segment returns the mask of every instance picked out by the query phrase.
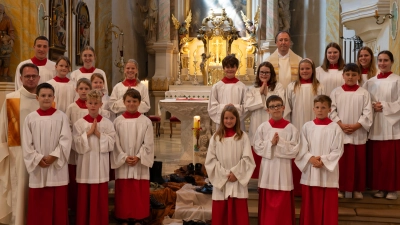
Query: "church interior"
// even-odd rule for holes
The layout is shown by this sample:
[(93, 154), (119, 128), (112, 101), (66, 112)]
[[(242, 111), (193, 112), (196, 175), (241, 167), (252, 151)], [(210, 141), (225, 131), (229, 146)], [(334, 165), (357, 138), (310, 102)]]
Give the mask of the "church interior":
[[(151, 195), (165, 207), (151, 209), (150, 217), (142, 224), (210, 224), (211, 216), (211, 195), (195, 191), (196, 187), (182, 177), (176, 183), (170, 182), (159, 185), (181, 170), (188, 171), (188, 165), (204, 164), (210, 139), (216, 128), (207, 111), (212, 86), (225, 77), (221, 59), (233, 53), (239, 62), (236, 77), (248, 87), (255, 83), (258, 66), (277, 50), (276, 34), (281, 31), (290, 32), (290, 49), (302, 58), (312, 59), (316, 66), (322, 65), (327, 44), (334, 42), (340, 45), (345, 63), (356, 63), (357, 51), (364, 46), (369, 46), (376, 58), (381, 50), (391, 50), (395, 59), (392, 68), (394, 74), (400, 74), (400, 39), (398, 29), (399, 0), (304, 0), (112, 0), (2, 0), (3, 14), (0, 24), (1, 35), (11, 37), (12, 52), (8, 55), (1, 52), (0, 85), (0, 104), (4, 102), (6, 94), (15, 91), (14, 81), (18, 64), (34, 55), (33, 43), (36, 36), (46, 36), (49, 40), (48, 59), (54, 61), (61, 55), (67, 56), (71, 62), (70, 72), (82, 67), (81, 51), (88, 45), (95, 49), (95, 67), (105, 71), (109, 94), (115, 85), (124, 79), (124, 66), (130, 58), (138, 62), (138, 80), (147, 87), (150, 101), (150, 109), (146, 114), (154, 124), (154, 151), (155, 161), (161, 162), (160, 172), (164, 181), (151, 183)], [(372, 190), (367, 190), (363, 199), (354, 199), (347, 196), (339, 201), (338, 225), (379, 225), (400, 224), (400, 200), (374, 199)], [(251, 179), (248, 186), (249, 190), (248, 205), (250, 224), (258, 224), (258, 202), (257, 179)], [(109, 196), (110, 224), (120, 224), (113, 218), (114, 184), (109, 183)], [(195, 176), (197, 188), (203, 187), (207, 182), (201, 171)], [(295, 214), (297, 225), (300, 217), (301, 197), (295, 197)], [(11, 33), (5, 23), (6, 19), (12, 22), (13, 29)], [(193, 121), (198, 117), (202, 123), (195, 127)], [(70, 224), (74, 224), (74, 215), (70, 215)], [(250, 123), (247, 118), (246, 130)], [(3, 63), (8, 59), (9, 65)]]

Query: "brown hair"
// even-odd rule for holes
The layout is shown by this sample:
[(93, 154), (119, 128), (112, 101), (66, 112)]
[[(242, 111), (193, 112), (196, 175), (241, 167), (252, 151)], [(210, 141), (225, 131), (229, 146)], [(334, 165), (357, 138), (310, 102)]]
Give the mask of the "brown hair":
[(132, 98), (140, 100), (138, 101), (141, 102), (141, 97), (140, 92), (133, 88), (130, 89), (129, 88), (123, 96), (123, 99), (124, 103), (127, 97), (128, 96)]
[(58, 63), (62, 60), (64, 60), (67, 64), (68, 68), (69, 67), (71, 66), (71, 62), (70, 62), (69, 58), (63, 55), (59, 56), (56, 62), (56, 65), (58, 65)]
[(90, 80), (92, 83), (94, 79), (97, 78), (101, 79), (103, 82), (104, 84), (105, 81), (103, 75), (99, 73), (93, 73), (91, 76)]
[(236, 108), (232, 105), (226, 105), (223, 110), (221, 114), (220, 120), (220, 124), (214, 136), (214, 140), (216, 140), (216, 136), (219, 136), (219, 141), (222, 141), (225, 136), (225, 130), (226, 128), (224, 124), (224, 118), (225, 112), (231, 112), (236, 118), (236, 123), (234, 127), (234, 128), (236, 132), (235, 140), (240, 140), (243, 134), (243, 132), (240, 128), (240, 119), (239, 114)]
[(77, 81), (76, 88), (78, 88), (81, 83), (83, 83), (87, 85), (87, 87), (88, 85), (91, 91), (92, 87), (90, 80), (86, 78), (82, 78)]
[(257, 73), (255, 80), (254, 86), (257, 87), (261, 87), (262, 85), (261, 81), (259, 77), (259, 75), (261, 67), (268, 67), (270, 70), (270, 78), (268, 82), (267, 81), (268, 87), (268, 88), (270, 91), (274, 91), (275, 88), (277, 83), (276, 73), (273, 66), (270, 62), (266, 61), (264, 62), (263, 62), (258, 66)]
[(234, 54), (230, 54), (228, 55), (222, 60), (222, 64), (223, 68), (227, 67), (231, 68), (232, 66), (232, 68), (236, 66), (237, 69), (239, 66), (239, 61), (235, 56)]
[(327, 57), (327, 53), (328, 49), (332, 47), (337, 49), (339, 51), (338, 68), (340, 70), (342, 70), (343, 69), (345, 64), (342, 56), (342, 52), (340, 47), (337, 43), (333, 42), (332, 42), (328, 44), (325, 49), (323, 64), (322, 63), (321, 68), (326, 72), (328, 72), (329, 66), (330, 65), (329, 61)]
[(89, 50), (93, 52), (94, 56), (96, 56), (94, 48), (88, 45), (87, 45), (83, 47), (80, 53), (81, 54), (81, 58), (82, 56), (84, 51)]
[(314, 106), (316, 102), (324, 103), (324, 102), (328, 103), (329, 108), (331, 108), (332, 101), (330, 97), (326, 95), (318, 95), (318, 96), (314, 98)]
[(303, 59), (299, 62), (297, 79), (295, 82), (294, 87), (294, 91), (296, 92), (300, 90), (301, 83), (300, 80), (301, 76), (300, 75), (300, 67), (301, 63), (307, 63), (311, 65), (312, 69), (312, 74), (311, 78), (312, 80), (312, 84), (313, 94), (316, 95), (317, 95), (318, 91), (318, 86), (319, 88), (320, 83), (316, 77), (316, 71), (314, 63), (310, 60), (310, 59), (307, 58)]
[(98, 90), (94, 89), (92, 90), (90, 90), (87, 94), (87, 99), (94, 99), (102, 101), (103, 93)]
[[(368, 55), (369, 53), (371, 57), (371, 61), (368, 70), (367, 79), (369, 79), (375, 76), (377, 72), (377, 69), (374, 55), (372, 51), (369, 47), (365, 46), (364, 46), (358, 51), (357, 56), (357, 64), (360, 68), (362, 72), (362, 68), (363, 69), (359, 61), (361, 51), (364, 50), (368, 52)], [(360, 76), (360, 81), (362, 81), (362, 76)]]

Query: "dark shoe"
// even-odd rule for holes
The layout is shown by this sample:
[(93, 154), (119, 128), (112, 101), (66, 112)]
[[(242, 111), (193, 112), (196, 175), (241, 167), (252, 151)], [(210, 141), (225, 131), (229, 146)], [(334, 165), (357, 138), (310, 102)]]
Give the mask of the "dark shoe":
[(193, 163), (191, 163), (187, 165), (187, 175), (193, 175), (195, 170), (195, 165), (194, 167)]
[(151, 194), (150, 197), (150, 205), (151, 209), (165, 209), (165, 205), (162, 203), (161, 203), (155, 199)]
[(187, 182), (186, 181), (185, 179), (181, 177), (176, 174), (171, 174), (170, 176), (170, 180), (168, 181), (179, 183)]
[(185, 176), (184, 178), (186, 182), (191, 184), (194, 185), (196, 184), (195, 179), (193, 176)]
[(204, 176), (204, 172), (203, 174), (202, 169), (203, 165), (200, 163), (196, 163), (195, 166), (195, 171), (194, 173), (195, 175)]
[(205, 184), (204, 186), (200, 188), (196, 188), (196, 191), (204, 194), (212, 194), (213, 188), (214, 187), (210, 184)]
[(154, 161), (153, 165), (150, 169), (150, 182), (154, 182), (156, 183), (163, 184), (165, 182), (162, 176), (162, 162), (160, 161)]

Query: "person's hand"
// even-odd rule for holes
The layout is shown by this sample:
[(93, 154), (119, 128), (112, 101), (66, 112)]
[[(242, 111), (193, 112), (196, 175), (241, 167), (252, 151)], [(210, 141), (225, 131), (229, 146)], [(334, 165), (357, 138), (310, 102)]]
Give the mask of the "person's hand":
[(128, 156), (125, 161), (129, 166), (133, 166), (134, 161), (134, 157), (132, 156)]
[(319, 156), (312, 156), (309, 160), (309, 162), (314, 166), (312, 167), (321, 168), (323, 164), (321, 160), (321, 157)]
[(277, 144), (279, 140), (279, 136), (277, 132), (276, 132), (273, 137), (271, 141), (271, 142), (273, 146), (277, 145)]
[(261, 95), (265, 95), (265, 91), (267, 88), (267, 83), (265, 82), (263, 82), (262, 86), (260, 88), (260, 93)]
[(50, 166), (50, 164), (48, 164), (45, 162), (44, 157), (43, 157), (39, 163), (39, 166), (43, 168), (46, 168)]
[(97, 122), (97, 118), (96, 118), (93, 123), (94, 125), (95, 123), (95, 128), (94, 133), (99, 139), (100, 137), (100, 132), (98, 131)]
[(96, 118), (92, 124), (91, 128), (90, 128), (88, 132), (87, 130), (87, 135), (88, 137), (94, 133), (96, 129), (97, 125), (97, 121)]
[(134, 167), (139, 161), (141, 161), (139, 160), (141, 159), (136, 156), (134, 156), (132, 162), (134, 163), (132, 163)]
[(375, 112), (382, 112), (383, 107), (381, 103), (382, 102), (377, 102), (373, 104), (373, 108)]
[(46, 164), (50, 165), (56, 161), (57, 159), (57, 157), (50, 155), (48, 155), (44, 157), (43, 156), (42, 161), (43, 159)]
[(235, 175), (231, 172), (230, 173), (228, 176), (228, 181), (233, 182), (237, 181), (237, 179)]

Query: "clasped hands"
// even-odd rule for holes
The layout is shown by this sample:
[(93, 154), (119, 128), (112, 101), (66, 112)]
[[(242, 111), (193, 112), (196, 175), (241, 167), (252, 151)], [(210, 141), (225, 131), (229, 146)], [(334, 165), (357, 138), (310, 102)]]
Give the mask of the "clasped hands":
[(267, 82), (263, 82), (262, 86), (260, 88), (260, 94), (263, 95), (267, 96), (268, 92), (268, 87)]
[(100, 133), (97, 128), (97, 119), (95, 118), (89, 131), (87, 131), (87, 135), (88, 137), (93, 134), (95, 134), (99, 139), (100, 137)]
[(375, 112), (382, 112), (383, 108), (382, 104), (380, 103), (382, 102), (376, 102), (372, 104), (372, 106)]
[(139, 161), (141, 159), (136, 156), (128, 156), (125, 161), (129, 166), (135, 166)]
[(57, 157), (50, 155), (46, 155), (48, 156), (44, 156), (39, 163), (39, 166), (43, 168), (49, 167), (50, 165), (56, 161)]
[(348, 134), (349, 135), (351, 134), (360, 128), (361, 128), (362, 125), (360, 123), (352, 124), (343, 124), (340, 120), (338, 123), (339, 127), (340, 126), (344, 133)]
[(322, 168), (323, 164), (324, 165), (322, 161), (320, 156), (312, 156), (309, 160), (309, 162), (314, 166), (312, 167), (318, 168)]

